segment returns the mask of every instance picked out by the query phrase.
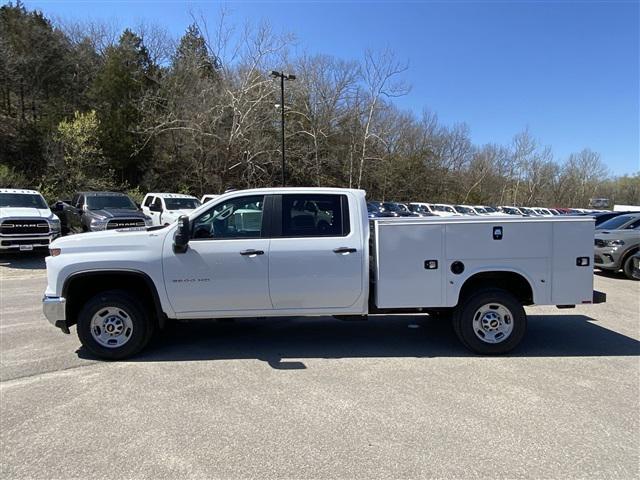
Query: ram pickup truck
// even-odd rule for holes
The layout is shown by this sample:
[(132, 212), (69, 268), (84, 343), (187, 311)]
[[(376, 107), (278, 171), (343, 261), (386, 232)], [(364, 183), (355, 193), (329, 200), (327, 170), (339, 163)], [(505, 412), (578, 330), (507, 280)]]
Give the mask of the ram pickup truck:
[(42, 195), (38, 191), (21, 189), (9, 189), (1, 188), (0, 193), (0, 251), (31, 251), (35, 249), (47, 248), (51, 242), (61, 234), (60, 219), (52, 213)]
[[(80, 341), (91, 353), (106, 359), (121, 359), (137, 353), (147, 344), (154, 330), (173, 320), (299, 316), (333, 316), (346, 319), (363, 319), (370, 315), (451, 313), (456, 333), (465, 346), (481, 355), (509, 352), (524, 338), (527, 321), (524, 305), (557, 305), (563, 307), (604, 301), (604, 294), (592, 291), (593, 219), (589, 217), (563, 218), (477, 217), (368, 219), (365, 191), (333, 188), (271, 188), (229, 192), (205, 204), (171, 225), (144, 229), (115, 230), (65, 237), (54, 241), (46, 261), (48, 282), (42, 302), (46, 319), (66, 333), (75, 323)], [(314, 213), (298, 209), (308, 202), (322, 207), (324, 224), (317, 222)]]
[(63, 234), (88, 232), (125, 228), (152, 226), (152, 220), (141, 211), (131, 198), (122, 193), (112, 192), (81, 192), (75, 194), (71, 201), (59, 201), (53, 207), (53, 211), (61, 218)]

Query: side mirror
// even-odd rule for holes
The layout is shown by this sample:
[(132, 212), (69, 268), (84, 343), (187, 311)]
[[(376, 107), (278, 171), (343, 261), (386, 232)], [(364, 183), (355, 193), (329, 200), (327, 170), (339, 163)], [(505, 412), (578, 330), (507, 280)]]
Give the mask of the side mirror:
[(154, 205), (156, 204), (152, 204), (149, 206), (149, 210), (153, 212), (162, 212), (162, 207), (160, 206)]
[(61, 201), (57, 201), (59, 202), (56, 202), (50, 206), (50, 210), (53, 212), (62, 212), (63, 210), (63, 202)]
[(185, 253), (187, 250), (190, 237), (190, 226), (189, 217), (185, 215), (181, 215), (178, 220), (178, 227), (174, 237), (174, 241), (173, 246), (174, 253)]

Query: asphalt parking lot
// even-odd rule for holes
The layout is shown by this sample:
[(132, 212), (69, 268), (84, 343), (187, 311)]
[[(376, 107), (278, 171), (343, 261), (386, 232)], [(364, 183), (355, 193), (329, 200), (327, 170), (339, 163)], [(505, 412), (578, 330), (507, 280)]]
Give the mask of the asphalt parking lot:
[(48, 324), (41, 313), (40, 299), (46, 283), (42, 256), (0, 256), (0, 376), (1, 478), (508, 478), (638, 478), (640, 470), (640, 284), (617, 276), (595, 275), (595, 288), (607, 292), (609, 303), (566, 310), (544, 307), (529, 308), (529, 332), (523, 344), (513, 355), (494, 358), (473, 356), (461, 347), (447, 323), (419, 317), (387, 317), (365, 322), (347, 322), (330, 319), (247, 320), (180, 325), (156, 339), (149, 349), (133, 360), (115, 363), (97, 361), (82, 349), (74, 331), (66, 336)]

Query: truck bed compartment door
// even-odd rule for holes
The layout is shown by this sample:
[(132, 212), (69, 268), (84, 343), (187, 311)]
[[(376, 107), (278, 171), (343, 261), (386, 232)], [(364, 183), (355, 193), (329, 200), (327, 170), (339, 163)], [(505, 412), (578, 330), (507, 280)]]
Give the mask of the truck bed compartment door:
[(376, 306), (380, 308), (438, 307), (443, 305), (443, 254), (443, 233), (444, 229), (443, 225), (408, 224), (394, 223), (377, 223), (376, 230), (377, 245), (376, 256), (376, 283), (375, 298)]

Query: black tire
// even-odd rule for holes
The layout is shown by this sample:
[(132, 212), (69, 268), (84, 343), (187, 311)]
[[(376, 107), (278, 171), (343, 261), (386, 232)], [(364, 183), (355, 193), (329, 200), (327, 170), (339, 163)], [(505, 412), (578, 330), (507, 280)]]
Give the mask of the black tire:
[[(145, 306), (125, 291), (121, 290), (110, 290), (98, 294), (91, 298), (82, 308), (77, 318), (77, 332), (82, 345), (99, 358), (110, 360), (120, 360), (134, 355), (139, 352), (147, 345), (155, 330), (154, 325)], [(109, 307), (114, 307), (123, 311), (132, 323), (132, 330), (129, 338), (123, 345), (114, 347), (103, 346), (93, 336), (91, 330), (91, 319), (101, 310)]]
[(625, 276), (629, 279), (634, 280), (640, 280), (640, 279), (634, 277), (633, 274), (633, 257), (635, 252), (632, 252), (632, 253), (628, 255), (626, 259), (624, 260), (622, 268), (623, 271)]
[[(524, 309), (519, 301), (512, 294), (505, 290), (497, 289), (483, 289), (463, 299), (459, 305), (454, 311), (452, 323), (456, 334), (465, 347), (476, 353), (484, 355), (495, 355), (507, 353), (515, 348), (521, 341), (526, 333), (527, 319)], [(512, 322), (512, 330), (504, 339), (494, 343), (488, 343), (480, 338), (474, 331), (474, 316), (481, 307), (492, 304), (499, 304), (507, 309), (510, 314), (508, 321)], [(493, 305), (487, 309), (490, 310), (497, 305)]]

